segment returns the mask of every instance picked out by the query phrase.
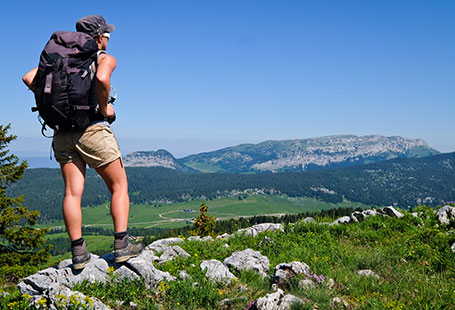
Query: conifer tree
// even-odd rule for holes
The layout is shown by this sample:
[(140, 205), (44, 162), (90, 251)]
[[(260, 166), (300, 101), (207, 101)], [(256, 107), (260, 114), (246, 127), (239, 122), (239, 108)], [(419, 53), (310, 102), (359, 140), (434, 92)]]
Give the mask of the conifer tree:
[(211, 216), (207, 215), (208, 209), (208, 208), (205, 203), (205, 201), (203, 201), (200, 208), (200, 212), (199, 216), (195, 219), (194, 224), (194, 230), (193, 230), (189, 232), (193, 235), (204, 236), (213, 236), (216, 225), (216, 221), (215, 216)]
[(42, 247), (45, 241), (44, 236), (48, 232), (48, 228), (41, 229), (33, 227), (37, 223), (39, 216), (39, 211), (31, 211), (22, 205), (23, 200), (23, 196), (15, 197), (8, 197), (6, 193), (6, 188), (16, 181), (21, 179), (27, 167), (26, 161), (19, 162), (17, 156), (10, 154), (7, 145), (17, 137), (13, 135), (7, 135), (11, 125), (0, 125), (0, 277), (16, 280), (21, 277), (25, 276), (36, 271), (38, 265), (45, 263), (49, 258), (50, 246)]

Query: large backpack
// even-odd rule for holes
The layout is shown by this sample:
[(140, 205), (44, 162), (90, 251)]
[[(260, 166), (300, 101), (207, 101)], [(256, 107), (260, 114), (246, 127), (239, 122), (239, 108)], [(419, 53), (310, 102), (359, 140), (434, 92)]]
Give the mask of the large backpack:
[(42, 130), (43, 136), (47, 125), (56, 131), (84, 129), (90, 124), (96, 112), (96, 101), (92, 97), (94, 93), (92, 82), (96, 72), (96, 64), (98, 47), (96, 42), (90, 35), (80, 32), (67, 32), (60, 31), (53, 33), (41, 54), (37, 73), (32, 84), (35, 88), (35, 96), (36, 106), (31, 111), (38, 111), (42, 121)]

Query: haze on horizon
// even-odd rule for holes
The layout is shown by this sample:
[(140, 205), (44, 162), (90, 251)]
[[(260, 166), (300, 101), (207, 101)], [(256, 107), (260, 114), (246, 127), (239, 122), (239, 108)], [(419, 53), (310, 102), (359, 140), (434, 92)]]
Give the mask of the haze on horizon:
[(86, 14), (101, 14), (117, 28), (112, 35), (107, 51), (118, 59), (118, 66), (113, 75), (113, 84), (119, 92), (118, 102), (115, 106), (118, 118), (113, 127), (124, 154), (134, 151), (165, 149), (178, 157), (245, 143), (256, 143), (268, 140), (300, 139), (340, 134), (398, 136), (424, 139), (432, 147), (442, 152), (455, 151), (455, 132), (452, 128), (452, 119), (455, 114), (455, 43), (453, 39), (455, 32), (455, 1), (383, 1), (379, 2), (339, 1), (314, 2), (298, 1), (182, 1), (139, 1), (132, 5), (128, 3), (79, 1), (78, 5), (54, 0), (58, 7), (31, 1), (12, 3), (4, 9), (0, 23), (5, 30), (4, 38), (15, 50), (7, 48), (0, 51), (6, 71), (0, 76), (2, 94), (0, 124), (12, 123), (12, 133), (19, 136), (9, 149), (22, 156), (48, 156), (51, 141), (41, 136), (39, 122), (29, 108), (34, 105), (33, 96), (21, 82), (21, 76), (37, 64), (39, 55), (50, 34), (57, 30), (74, 30), (75, 21)]

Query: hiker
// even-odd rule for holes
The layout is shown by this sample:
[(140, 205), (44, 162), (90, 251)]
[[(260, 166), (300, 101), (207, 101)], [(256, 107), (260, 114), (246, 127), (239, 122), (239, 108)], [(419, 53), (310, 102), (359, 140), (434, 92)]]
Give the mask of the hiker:
[[(91, 168), (95, 169), (105, 182), (112, 195), (111, 200), (111, 214), (114, 226), (114, 250), (115, 262), (123, 262), (140, 254), (143, 249), (143, 245), (130, 242), (133, 238), (127, 232), (129, 208), (129, 202), (127, 178), (116, 139), (110, 128), (110, 120), (116, 116), (112, 104), (108, 103), (110, 91), (110, 77), (116, 66), (116, 59), (105, 52), (107, 47), (111, 32), (115, 30), (114, 26), (106, 23), (105, 19), (99, 15), (91, 15), (79, 19), (76, 24), (77, 33), (68, 34), (78, 34), (88, 38), (94, 47), (94, 57), (97, 61), (93, 79), (89, 86), (91, 94), (91, 104), (97, 106), (97, 112), (90, 116), (90, 122), (85, 129), (65, 129), (55, 130), (52, 144), (55, 158), (59, 162), (65, 186), (65, 192), (63, 202), (63, 216), (65, 224), (71, 242), (73, 269), (83, 269), (90, 258), (81, 230), (82, 219), (81, 202), (84, 187), (86, 164)], [(23, 78), (24, 83), (35, 93), (37, 99), (38, 90), (35, 78), (39, 72), (39, 66), (26, 73)]]

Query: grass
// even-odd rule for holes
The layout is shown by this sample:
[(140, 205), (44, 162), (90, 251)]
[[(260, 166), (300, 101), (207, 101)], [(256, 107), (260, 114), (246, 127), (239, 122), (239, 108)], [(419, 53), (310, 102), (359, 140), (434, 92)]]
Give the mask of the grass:
[[(340, 207), (367, 208), (368, 206), (363, 204), (346, 201), (336, 204), (326, 202), (311, 198), (296, 198), (294, 199), (280, 196), (264, 195), (251, 195), (244, 199), (240, 200), (236, 198), (221, 198), (208, 201), (209, 211), (209, 215), (213, 215), (220, 219), (227, 219), (244, 216), (268, 215), (277, 214), (294, 214), (322, 210), (326, 210)], [(198, 216), (201, 201), (191, 201), (186, 202), (158, 205), (135, 204), (130, 206), (129, 227), (151, 228), (149, 227), (172, 228), (182, 227), (186, 225), (186, 221)], [(83, 221), (83, 225), (109, 228), (113, 228), (111, 216), (108, 203), (93, 207), (87, 207), (82, 209)], [(51, 223), (51, 227), (64, 226), (63, 221)], [(194, 210), (194, 212), (183, 212), (184, 208)]]
[[(269, 279), (263, 279), (252, 272), (234, 272), (238, 280), (226, 286), (208, 283), (198, 265), (205, 259), (217, 259), (222, 261), (236, 251), (248, 248), (258, 251), (270, 259), (269, 277), (273, 276), (274, 267), (281, 262), (299, 261), (307, 263), (315, 274), (334, 279), (335, 285), (330, 289), (326, 282), (309, 289), (298, 288), (297, 281), (291, 281), (287, 292), (305, 300), (305, 305), (296, 306), (292, 309), (334, 309), (331, 305), (331, 298), (339, 297), (347, 301), (352, 309), (455, 309), (455, 255), (449, 247), (455, 242), (454, 228), (438, 226), (432, 210), (422, 209), (421, 219), (407, 215), (401, 219), (377, 216), (368, 218), (362, 222), (335, 226), (299, 222), (294, 224), (285, 225), (283, 232), (262, 233), (255, 237), (237, 235), (227, 240), (218, 240), (211, 242), (185, 241), (179, 245), (191, 255), (188, 259), (179, 258), (156, 267), (177, 277), (180, 270), (186, 270), (192, 278), (184, 281), (161, 282), (156, 290), (147, 290), (141, 281), (118, 284), (114, 282), (105, 285), (84, 283), (76, 288), (82, 292), (101, 299), (115, 309), (122, 309), (113, 302), (125, 298), (137, 303), (139, 309), (220, 309), (220, 300), (229, 299), (233, 309), (244, 309), (248, 303), (272, 292)], [(381, 278), (363, 277), (356, 274), (359, 269), (371, 269)], [(270, 242), (260, 244), (265, 235), (270, 238)], [(124, 291), (136, 292), (130, 297), (125, 297)], [(317, 222), (326, 222), (327, 218), (317, 218)]]

